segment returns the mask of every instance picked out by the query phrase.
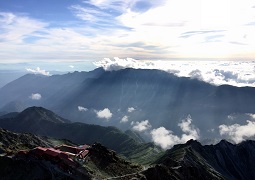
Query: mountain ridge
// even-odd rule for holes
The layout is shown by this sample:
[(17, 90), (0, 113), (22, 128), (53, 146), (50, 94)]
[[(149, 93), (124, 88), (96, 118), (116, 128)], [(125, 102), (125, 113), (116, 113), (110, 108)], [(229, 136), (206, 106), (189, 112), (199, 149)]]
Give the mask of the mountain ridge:
[[(255, 103), (253, 100), (255, 97), (255, 88), (249, 87), (236, 87), (227, 85), (215, 86), (198, 80), (185, 77), (178, 77), (166, 72), (158, 70), (153, 70), (135, 69), (129, 68), (116, 71), (105, 71), (101, 68), (90, 72), (76, 72), (63, 75), (44, 77), (38, 77), (30, 74), (28, 80), (25, 76), (4, 87), (0, 89), (0, 107), (14, 101), (21, 101), (24, 108), (31, 106), (42, 106), (55, 112), (65, 118), (75, 121), (106, 126), (116, 126), (124, 131), (132, 128), (131, 122), (140, 122), (146, 119), (149, 121), (152, 128), (157, 128), (162, 126), (178, 135), (183, 134), (177, 124), (183, 119), (190, 114), (194, 124), (200, 131), (201, 136), (208, 138), (220, 138), (219, 133), (208, 131), (211, 129), (216, 129), (223, 124), (229, 124), (229, 115), (241, 114), (232, 119), (230, 123), (244, 124), (246, 119), (249, 118), (247, 114), (255, 114)], [(106, 121), (97, 117), (97, 112), (106, 108), (112, 113), (112, 117)], [(42, 97), (40, 100), (33, 100), (29, 97), (33, 93), (40, 93)], [(128, 117), (129, 122), (123, 123), (119, 123), (124, 116)], [(86, 111), (79, 111), (78, 106), (86, 108)], [(126, 110), (131, 107), (135, 109), (132, 113)], [(7, 111), (7, 109), (2, 109), (2, 111)]]

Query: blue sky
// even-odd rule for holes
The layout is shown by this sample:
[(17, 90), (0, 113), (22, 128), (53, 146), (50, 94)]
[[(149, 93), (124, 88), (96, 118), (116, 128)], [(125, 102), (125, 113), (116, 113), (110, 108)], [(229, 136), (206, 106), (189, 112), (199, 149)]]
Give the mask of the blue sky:
[(223, 60), (253, 60), (255, 56), (255, 1), (251, 0), (162, 0), (155, 1), (143, 0), (128, 0), (124, 1), (112, 0), (45, 0), (41, 1), (29, 0), (0, 0), (0, 51), (1, 63), (44, 62), (64, 62), (66, 63), (88, 61), (97, 61), (102, 59), (115, 57), (126, 58), (128, 57), (140, 60), (176, 60), (180, 59), (191, 60), (206, 60), (210, 59)]

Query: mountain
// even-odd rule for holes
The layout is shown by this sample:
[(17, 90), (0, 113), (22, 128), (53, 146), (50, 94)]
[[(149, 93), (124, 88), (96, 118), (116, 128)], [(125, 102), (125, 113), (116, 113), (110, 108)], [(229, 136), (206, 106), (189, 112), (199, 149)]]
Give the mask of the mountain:
[[(8, 70), (0, 70), (0, 88), (7, 84), (8, 83), (26, 74), (26, 73), (21, 71), (17, 71), (13, 70), (14, 71)], [(2, 67), (2, 64), (1, 65)]]
[(209, 179), (255, 179), (255, 141), (245, 141), (239, 144), (234, 145), (224, 140), (215, 145), (207, 145), (203, 146), (198, 142), (193, 140), (189, 140), (186, 144), (175, 145), (172, 149), (167, 150), (164, 155), (154, 162), (155, 166), (150, 168), (143, 172), (147, 179), (188, 179)]
[(35, 134), (25, 133), (21, 134), (12, 132), (5, 129), (0, 128), (0, 153), (8, 152), (13, 151), (11, 152), (20, 150), (29, 149), (39, 146), (46, 147), (50, 147), (51, 145), (51, 143), (39, 136), (33, 135)]
[(0, 128), (0, 165), (0, 173), (1, 179), (103, 179), (111, 177), (122, 176), (128, 174), (136, 173), (142, 170), (142, 166), (133, 164), (121, 158), (113, 151), (98, 143), (92, 144), (88, 149), (89, 152), (85, 162), (80, 162), (81, 166), (73, 167), (68, 167), (68, 170), (59, 165), (57, 161), (47, 159), (46, 156), (35, 157), (33, 153), (34, 148), (43, 147), (47, 148), (55, 146), (50, 141), (66, 143), (68, 141), (55, 139), (53, 140), (47, 137), (43, 137), (28, 133), (16, 133)]
[[(0, 127), (16, 132), (27, 132), (43, 136), (53, 137), (59, 139), (67, 139), (77, 144), (92, 144), (95, 142), (99, 142), (132, 160), (141, 162), (144, 156), (148, 156), (152, 155), (150, 159), (145, 161), (145, 163), (148, 163), (154, 159), (162, 150), (158, 147), (150, 143), (142, 143), (133, 139), (133, 138), (126, 134), (122, 131), (114, 127), (105, 127), (97, 125), (91, 125), (77, 122), (72, 124), (70, 121), (64, 119), (52, 112), (44, 108), (40, 107), (31, 107), (26, 109), (17, 115), (13, 117), (0, 119)], [(137, 152), (133, 150), (138, 149), (138, 148), (142, 151)], [(139, 156), (136, 156), (136, 153), (139, 153)], [(149, 151), (149, 155), (147, 154)]]
[(78, 72), (76, 71), (72, 73), (68, 73), (63, 75), (43, 76), (44, 75), (27, 74), (9, 83), (0, 89), (0, 100), (1, 98), (0, 107), (8, 105), (9, 103), (22, 102), (25, 108), (31, 106), (33, 103), (37, 103), (30, 98), (32, 93), (38, 93), (42, 94), (42, 99), (47, 102), (51, 99), (60, 98), (58, 101), (65, 97), (67, 93), (87, 79), (92, 77), (96, 77), (100, 75), (103, 70), (99, 69), (92, 72)]
[(141, 165), (133, 164), (119, 157), (115, 152), (111, 150), (99, 143), (94, 143), (89, 149), (89, 155), (86, 163), (84, 163), (85, 168), (90, 169), (93, 171), (89, 173), (96, 175), (97, 179), (104, 179), (107, 177), (109, 178), (114, 177), (114, 179), (119, 179), (115, 177), (117, 177), (126, 176), (124, 175), (131, 174), (135, 174), (143, 170), (142, 166)]
[[(155, 148), (149, 143), (143, 143), (135, 147), (129, 146), (131, 151), (125, 152), (127, 154), (132, 152), (131, 156), (143, 156), (147, 161), (147, 165), (143, 166), (138, 164), (134, 164), (124, 159), (114, 151), (106, 147), (100, 143), (93, 143), (88, 148), (89, 153), (85, 160), (81, 162), (81, 166), (75, 168), (69, 167), (69, 172), (61, 168), (53, 161), (42, 158), (35, 158), (28, 153), (24, 154), (22, 150), (30, 150), (38, 146), (47, 147), (54, 147), (53, 142), (73, 144), (68, 140), (61, 140), (44, 137), (28, 133), (16, 133), (0, 128), (0, 174), (2, 179), (95, 179), (136, 179), (149, 180), (160, 179), (164, 180), (171, 179), (181, 180), (190, 179), (225, 179), (229, 180), (236, 179), (255, 179), (255, 141), (250, 140), (237, 144), (232, 144), (225, 140), (221, 140), (217, 145), (203, 145), (195, 140), (190, 140), (184, 144), (177, 144), (172, 148), (158, 154), (154, 154), (154, 161), (149, 164), (148, 159), (153, 159), (153, 154), (150, 148)], [(60, 124), (73, 124), (69, 122), (59, 122), (40, 120), (46, 122)], [(30, 113), (34, 108), (25, 111)], [(2, 119), (6, 121), (11, 119)], [(38, 108), (42, 111), (44, 109)], [(41, 121), (35, 121), (36, 123)], [(137, 158), (140, 160), (143, 158)]]
[[(178, 135), (182, 133), (177, 124), (189, 115), (191, 115), (194, 125), (200, 129), (201, 136), (207, 138), (220, 138), (218, 132), (208, 131), (211, 129), (217, 129), (220, 124), (230, 124), (229, 119), (230, 115), (238, 115), (231, 119), (231, 123), (245, 124), (247, 118), (251, 118), (247, 114), (255, 114), (255, 88), (251, 87), (237, 87), (225, 85), (220, 86), (216, 86), (194, 79), (183, 77), (178, 77), (172, 74), (158, 70), (132, 69), (124, 69), (116, 71), (105, 71), (101, 68), (88, 72), (79, 72), (69, 73), (64, 75), (44, 76), (28, 74), (8, 84), (0, 89), (0, 107), (7, 107), (1, 111), (8, 111), (8, 104), (16, 102), (22, 102), (22, 107), (37, 106), (42, 106), (53, 111), (63, 117), (75, 121), (106, 126), (116, 126), (124, 131), (132, 128), (131, 122), (140, 122), (148, 119), (153, 129), (163, 126)], [(109, 119), (104, 119), (97, 116), (98, 111), (108, 108), (113, 116)], [(42, 96), (40, 100), (34, 100), (28, 97), (33, 93), (38, 93)], [(126, 122), (119, 123), (123, 117), (126, 117)], [(84, 107), (84, 111), (79, 111), (78, 106)], [(133, 111), (127, 111), (132, 107)]]
[(140, 135), (140, 134), (134, 131), (130, 130), (126, 130), (125, 133), (126, 134), (130, 136), (132, 138), (138, 142), (145, 143), (146, 142)]

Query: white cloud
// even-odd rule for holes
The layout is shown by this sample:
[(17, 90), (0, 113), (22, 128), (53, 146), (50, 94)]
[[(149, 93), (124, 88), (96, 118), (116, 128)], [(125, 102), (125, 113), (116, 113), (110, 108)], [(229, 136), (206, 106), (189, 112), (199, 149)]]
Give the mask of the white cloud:
[(172, 134), (174, 133), (173, 132), (169, 130), (165, 129), (165, 127), (160, 127), (156, 129), (154, 129), (151, 131), (152, 139), (155, 144), (160, 146), (164, 149), (170, 148), (171, 147), (176, 144), (181, 143), (181, 139), (177, 136)]
[(75, 67), (73, 65), (69, 65), (69, 67), (73, 69)]
[(135, 108), (133, 107), (129, 107), (128, 110), (129, 113), (133, 112), (134, 110), (135, 112)]
[(83, 112), (87, 111), (88, 109), (82, 106), (78, 106), (78, 111)]
[(156, 144), (160, 146), (164, 149), (166, 149), (170, 148), (174, 145), (180, 143), (184, 143), (191, 139), (199, 139), (199, 129), (197, 129), (194, 125), (190, 124), (192, 123), (192, 120), (190, 116), (187, 117), (187, 118), (181, 121), (182, 122), (177, 125), (182, 129), (183, 133), (180, 137), (176, 135), (175, 136), (171, 130), (168, 130), (164, 127), (160, 127), (156, 129), (153, 129), (150, 134), (152, 135), (152, 141)]
[(187, 141), (191, 139), (198, 139), (199, 137), (199, 131), (195, 126), (191, 124), (192, 122), (191, 116), (189, 115), (186, 119), (182, 120), (178, 125), (185, 134), (183, 134), (181, 139), (186, 142)]
[(108, 108), (105, 108), (105, 109), (97, 111), (96, 110), (97, 117), (103, 119), (104, 118), (108, 120), (111, 118), (113, 114), (111, 112)]
[(123, 117), (120, 122), (121, 123), (125, 123), (129, 121), (128, 116), (123, 116)]
[[(48, 23), (38, 19), (28, 16), (28, 14), (34, 14), (28, 11), (21, 14), (15, 13), (0, 13), (0, 35), (1, 39), (4, 43), (0, 44), (1, 54), (1, 58), (6, 61), (33, 60), (50, 60), (54, 59), (69, 60), (77, 59), (82, 60), (88, 60), (94, 57), (100, 58), (117, 56), (122, 57), (131, 57), (143, 59), (149, 59), (204, 58), (226, 59), (241, 58), (250, 59), (254, 57), (255, 37), (254, 32), (255, 24), (254, 19), (255, 13), (253, 8), (255, 4), (253, 0), (236, 0), (230, 3), (229, 0), (165, 0), (151, 1), (129, 0), (124, 1), (112, 0), (88, 0), (81, 3), (77, 2), (70, 6), (69, 10), (73, 12), (77, 19), (64, 23), (59, 23), (51, 19)], [(16, 53), (10, 53), (14, 48)], [(84, 22), (88, 26), (83, 26)]]
[(103, 67), (105, 70), (110, 71), (114, 71), (127, 68), (137, 68), (137, 65), (135, 64), (139, 63), (135, 60), (131, 58), (123, 59), (116, 57), (112, 58), (114, 59), (104, 58), (103, 60), (95, 62), (93, 63), (98, 67)]
[(100, 22), (104, 21), (105, 22), (110, 21), (108, 20), (112, 15), (106, 11), (99, 9), (92, 8), (85, 6), (78, 5), (74, 5), (70, 7), (70, 8), (74, 13), (77, 17), (85, 21), (94, 22)]
[(35, 32), (39, 32), (43, 30), (48, 24), (41, 21), (36, 20), (32, 18), (29, 18), (25, 16), (19, 16), (12, 13), (0, 12), (0, 23), (1, 21), (0, 27), (3, 31), (0, 32), (1, 38), (3, 40), (9, 41), (17, 43), (22, 43), (22, 42), (28, 35), (31, 36), (35, 36), (39, 35)]
[(41, 94), (37, 93), (33, 94), (32, 92), (31, 96), (28, 97), (31, 98), (33, 100), (40, 100), (42, 98)]
[[(130, 9), (117, 18), (126, 26), (133, 28), (133, 33), (129, 33), (129, 38), (140, 40), (143, 39), (148, 39), (147, 44), (160, 44), (166, 48), (169, 56), (172, 52), (172, 57), (187, 58), (204, 58), (208, 57), (219, 58), (228, 58), (235, 55), (240, 57), (241, 53), (243, 57), (248, 57), (242, 52), (246, 51), (248, 55), (254, 54), (251, 50), (255, 43), (250, 40), (255, 38), (251, 31), (254, 27), (248, 27), (244, 25), (250, 22), (254, 22), (253, 18), (255, 13), (251, 7), (255, 3), (250, 1), (245, 3), (239, 0), (229, 4), (228, 0), (218, 0), (214, 1), (206, 0), (202, 1), (196, 0), (172, 0), (166, 2), (164, 5), (152, 8), (145, 12), (135, 12)], [(182, 36), (186, 34), (192, 34), (192, 36)], [(249, 40), (243, 35), (248, 34)], [(240, 44), (247, 44), (243, 48)], [(240, 43), (239, 45), (233, 43), (231, 42), (236, 42)], [(235, 50), (240, 53), (234, 53)], [(243, 14), (240, 17), (239, 14)]]
[(42, 74), (40, 75), (50, 76), (50, 73), (45, 70), (43, 70), (38, 67), (35, 69), (27, 68), (26, 70), (31, 73), (36, 74)]
[(148, 120), (143, 120), (145, 121), (138, 122), (134, 122), (132, 123), (131, 121), (131, 125), (133, 125), (132, 129), (136, 131), (137, 131), (141, 132), (149, 129), (150, 127), (151, 129), (151, 126)]
[[(229, 0), (165, 0), (151, 1), (129, 0), (124, 1), (112, 0), (87, 0), (89, 1), (76, 2), (68, 8), (78, 18), (61, 25), (53, 19), (48, 23), (38, 19), (28, 16), (29, 10), (21, 14), (15, 13), (0, 13), (0, 35), (2, 44), (0, 44), (1, 54), (1, 58), (6, 61), (45, 60), (49, 61), (53, 59), (64, 60), (89, 60), (95, 57), (99, 58), (116, 56), (123, 57), (130, 57), (142, 59), (153, 59), (200, 58), (204, 59), (208, 58), (223, 59), (251, 59), (254, 57), (255, 37), (254, 33), (255, 23), (254, 19), (255, 13), (253, 8), (255, 4), (253, 0), (242, 1), (238, 0), (229, 3)], [(84, 20), (87, 26), (82, 26)], [(16, 53), (11, 53), (14, 48)]]
[(239, 143), (246, 139), (248, 139), (255, 136), (255, 122), (248, 120), (246, 125), (235, 124), (231, 125), (226, 125), (224, 124), (219, 126), (219, 129), (220, 135), (225, 136), (229, 139), (230, 139), (236, 143)]

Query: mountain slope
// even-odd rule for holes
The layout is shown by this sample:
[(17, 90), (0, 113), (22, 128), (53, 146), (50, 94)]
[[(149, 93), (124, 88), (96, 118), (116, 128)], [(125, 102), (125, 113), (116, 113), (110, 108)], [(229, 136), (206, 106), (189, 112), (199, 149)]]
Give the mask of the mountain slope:
[(1, 153), (6, 152), (14, 152), (19, 150), (30, 149), (39, 146), (45, 147), (49, 147), (52, 145), (48, 141), (40, 137), (29, 133), (25, 133), (23, 134), (11, 132), (7, 130), (0, 128), (0, 151)]
[(165, 175), (165, 178), (170, 178), (184, 179), (188, 176), (190, 180), (191, 179), (255, 179), (255, 168), (254, 164), (255, 158), (255, 141), (245, 141), (239, 144), (235, 145), (223, 140), (216, 145), (207, 145), (203, 146), (198, 142), (193, 140), (189, 140), (186, 144), (179, 145), (175, 145), (172, 149), (166, 151), (166, 153), (154, 163), (158, 165), (145, 171), (144, 173), (148, 178), (146, 179), (151, 179), (159, 177), (159, 172)]
[[(131, 138), (131, 137), (120, 130), (114, 127), (104, 127), (97, 125), (91, 125), (83, 123), (71, 123), (48, 110), (40, 107), (31, 107), (18, 114), (18, 115), (12, 118), (8, 118), (0, 119), (0, 127), (13, 131), (18, 132), (29, 132), (35, 134), (52, 137), (59, 139), (67, 139), (77, 144), (92, 144), (95, 142), (99, 142), (125, 156), (130, 156), (134, 155), (133, 150), (139, 148), (144, 149), (144, 153), (146, 153), (145, 149), (147, 148), (144, 143), (141, 143)], [(154, 156), (160, 153), (162, 150), (153, 144), (149, 151), (154, 152)], [(141, 157), (146, 154), (140, 153)], [(135, 159), (139, 159), (139, 157)], [(153, 160), (153, 158), (150, 159)]]
[[(45, 76), (41, 75), (27, 74), (9, 83), (0, 89), (0, 97), (1, 101), (0, 103), (0, 107), (9, 104), (10, 102), (14, 102), (18, 101), (23, 103), (25, 108), (34, 105), (38, 105), (42, 102), (36, 102), (32, 100), (28, 97), (33, 93), (39, 93), (42, 95), (42, 99), (48, 104), (52, 103), (58, 99), (58, 101), (71, 91), (74, 88), (85, 80), (90, 78), (99, 76), (102, 72), (102, 68), (92, 72), (75, 72), (62, 75)], [(10, 109), (12, 107), (5, 107)], [(3, 110), (8, 110), (7, 108)], [(14, 111), (13, 109), (10, 111)]]

